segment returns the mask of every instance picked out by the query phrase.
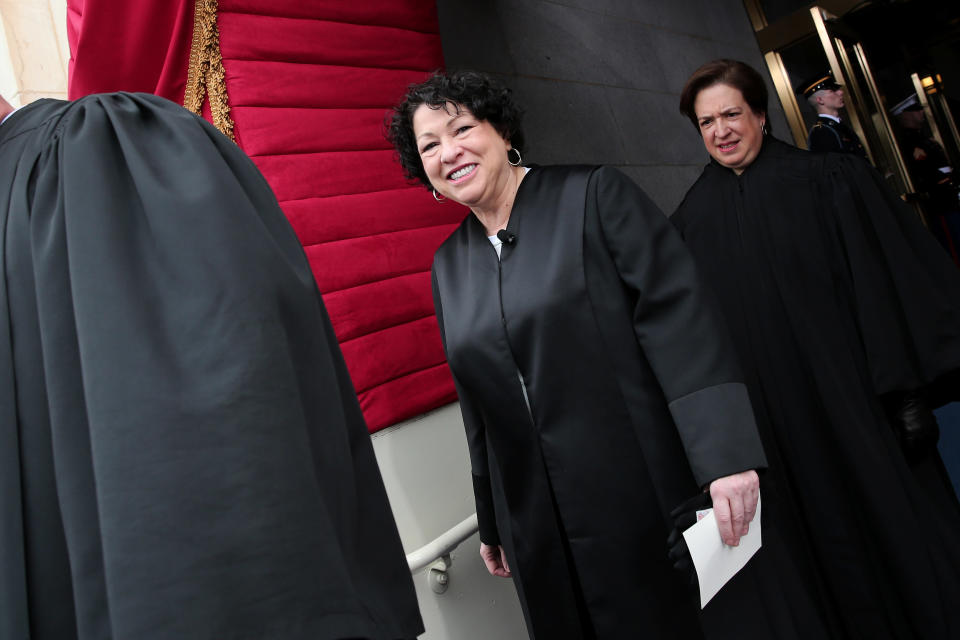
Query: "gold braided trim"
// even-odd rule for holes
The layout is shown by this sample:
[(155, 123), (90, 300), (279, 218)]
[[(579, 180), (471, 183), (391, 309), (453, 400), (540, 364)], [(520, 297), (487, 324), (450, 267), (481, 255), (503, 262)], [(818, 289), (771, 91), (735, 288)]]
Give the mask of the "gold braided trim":
[(218, 0), (196, 0), (195, 5), (194, 26), (184, 103), (184, 107), (198, 115), (202, 113), (202, 106), (205, 98), (209, 98), (213, 123), (221, 132), (235, 142), (234, 123), (231, 118), (217, 24)]
[(204, 94), (204, 74), (201, 70), (201, 60), (202, 42), (201, 38), (203, 31), (202, 25), (205, 17), (205, 0), (195, 0), (194, 21), (186, 87), (183, 106), (196, 114), (201, 114)]

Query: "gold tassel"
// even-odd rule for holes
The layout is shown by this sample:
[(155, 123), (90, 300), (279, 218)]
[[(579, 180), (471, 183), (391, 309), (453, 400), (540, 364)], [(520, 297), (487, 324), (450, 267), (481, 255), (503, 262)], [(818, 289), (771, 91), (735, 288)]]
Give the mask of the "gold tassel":
[(213, 123), (222, 133), (235, 142), (234, 123), (231, 117), (225, 81), (225, 73), (220, 48), (217, 22), (218, 0), (196, 0), (195, 7), (194, 25), (186, 89), (184, 99), (184, 107), (199, 115), (205, 98), (209, 98)]

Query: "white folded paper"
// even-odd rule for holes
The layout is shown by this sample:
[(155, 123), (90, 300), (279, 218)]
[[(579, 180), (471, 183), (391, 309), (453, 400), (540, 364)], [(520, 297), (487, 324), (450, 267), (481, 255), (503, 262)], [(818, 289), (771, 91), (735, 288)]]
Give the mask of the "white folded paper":
[(737, 572), (745, 566), (748, 561), (761, 547), (761, 505), (758, 497), (756, 514), (750, 525), (748, 534), (740, 539), (739, 545), (735, 547), (725, 545), (721, 538), (713, 509), (706, 510), (706, 515), (695, 524), (683, 532), (684, 537), (698, 577), (701, 605), (701, 610)]

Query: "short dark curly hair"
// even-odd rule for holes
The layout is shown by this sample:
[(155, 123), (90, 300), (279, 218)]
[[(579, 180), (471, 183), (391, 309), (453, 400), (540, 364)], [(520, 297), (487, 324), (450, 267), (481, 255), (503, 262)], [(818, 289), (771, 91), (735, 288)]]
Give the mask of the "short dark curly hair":
[(439, 109), (450, 103), (466, 109), (480, 120), (489, 122), (502, 137), (518, 150), (524, 147), (524, 137), (521, 126), (523, 110), (515, 101), (511, 91), (484, 73), (464, 70), (448, 74), (438, 71), (423, 83), (410, 85), (402, 102), (395, 106), (386, 119), (386, 137), (395, 149), (397, 158), (407, 178), (418, 181), (429, 189), (433, 189), (423, 167), (414, 133), (412, 120), (414, 113), (424, 103), (431, 109)]

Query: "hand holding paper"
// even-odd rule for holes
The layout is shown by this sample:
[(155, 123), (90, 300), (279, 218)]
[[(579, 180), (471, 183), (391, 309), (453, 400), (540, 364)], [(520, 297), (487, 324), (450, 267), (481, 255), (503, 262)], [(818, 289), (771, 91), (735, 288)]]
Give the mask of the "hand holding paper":
[(696, 571), (699, 585), (701, 608), (742, 568), (761, 546), (761, 506), (758, 494), (755, 516), (747, 534), (739, 538), (738, 546), (725, 545), (719, 532), (715, 509), (708, 510), (703, 518), (682, 533)]
[(748, 532), (750, 523), (754, 518), (759, 498), (759, 477), (754, 469), (719, 478), (712, 482), (709, 488), (719, 530), (724, 543), (731, 546), (737, 546), (740, 538)]

